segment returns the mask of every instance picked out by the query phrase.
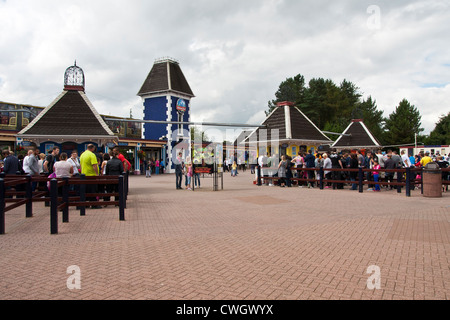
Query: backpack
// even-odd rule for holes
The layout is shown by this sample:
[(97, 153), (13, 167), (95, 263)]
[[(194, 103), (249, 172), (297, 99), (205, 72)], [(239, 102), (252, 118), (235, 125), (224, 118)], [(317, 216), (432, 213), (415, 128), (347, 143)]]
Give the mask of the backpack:
[[(52, 172), (54, 173), (52, 173), (47, 177), (50, 179), (56, 178), (56, 173)], [(50, 191), (51, 185), (50, 180), (49, 182), (48, 180), (47, 185), (47, 186)]]
[(125, 157), (125, 160), (127, 168), (125, 171), (130, 171), (131, 169), (131, 164)]

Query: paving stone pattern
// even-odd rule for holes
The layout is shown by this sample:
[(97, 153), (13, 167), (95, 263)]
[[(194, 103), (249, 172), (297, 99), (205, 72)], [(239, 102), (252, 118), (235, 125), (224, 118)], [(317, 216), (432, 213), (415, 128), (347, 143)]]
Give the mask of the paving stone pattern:
[[(84, 217), (74, 208), (70, 208), (70, 222), (64, 224), (59, 216), (59, 235), (50, 235), (49, 208), (40, 203), (34, 204), (34, 217), (26, 219), (24, 207), (6, 213), (6, 234), (0, 236), (0, 299), (77, 300), (114, 299), (190, 300), (194, 299), (223, 300), (227, 299), (246, 300), (347, 299), (351, 300), (432, 299), (450, 299), (450, 193), (444, 193), (442, 198), (425, 198), (416, 189), (410, 198), (392, 191), (358, 193), (347, 188), (343, 190), (269, 187), (252, 185), (253, 175), (246, 171), (235, 177), (225, 174), (223, 191), (212, 192), (212, 178), (202, 178), (202, 188), (194, 191), (175, 190), (175, 175), (131, 176), (125, 221), (119, 221), (118, 209), (111, 206), (98, 210), (87, 210)], [(67, 268), (73, 265), (79, 266), (81, 273), (81, 289), (69, 289)], [(367, 281), (374, 273), (367, 273), (368, 266), (379, 266), (381, 288), (372, 290), (367, 288)]]

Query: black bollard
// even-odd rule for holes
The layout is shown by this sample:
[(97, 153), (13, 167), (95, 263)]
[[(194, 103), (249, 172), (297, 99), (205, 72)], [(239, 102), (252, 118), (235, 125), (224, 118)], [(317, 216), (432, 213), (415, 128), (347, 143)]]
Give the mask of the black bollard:
[(406, 196), (409, 197), (411, 196), (410, 189), (411, 191), (411, 170), (408, 166), (406, 169), (406, 177), (405, 188)]
[(25, 190), (26, 192), (26, 200), (27, 198), (26, 207), (26, 218), (30, 218), (33, 216), (32, 211), (32, 196), (33, 198), (32, 191), (32, 177), (31, 175), (27, 175), (26, 177), (27, 181)]
[(359, 189), (359, 193), (363, 193), (363, 171), (362, 167), (359, 167), (358, 176)]
[(261, 178), (261, 166), (258, 165), (257, 168), (257, 186), (261, 186), (262, 185)]
[(126, 208), (126, 204), (128, 188), (128, 172), (124, 172), (122, 173), (123, 179), (124, 201), (124, 208)]
[(67, 205), (63, 208), (63, 223), (68, 223), (69, 221), (69, 179), (70, 178), (67, 177), (63, 178), (64, 182), (62, 189), (62, 202)]
[(118, 186), (119, 198), (119, 219), (120, 221), (124, 221), (125, 219), (125, 198), (124, 191), (125, 193), (124, 186), (124, 178), (123, 176), (119, 176)]
[(58, 209), (57, 211), (58, 203), (58, 184), (57, 186), (58, 181), (56, 179), (52, 179), (50, 182), (50, 196), (51, 200), (50, 205), (50, 224), (51, 234), (57, 234), (58, 232)]
[[(86, 181), (86, 177), (83, 173), (79, 176), (83, 183), (81, 184), (80, 185), (80, 202), (86, 202), (86, 184), (84, 184), (85, 179)], [(86, 214), (86, 206), (84, 205), (80, 205), (79, 209), (80, 211), (80, 216), (85, 216)]]
[(5, 192), (4, 179), (2, 178), (0, 178), (0, 234), (5, 234)]
[(323, 167), (320, 167), (319, 170), (319, 182), (320, 190), (323, 190), (324, 188), (324, 171)]
[(124, 178), (125, 184), (124, 182), (125, 187), (125, 191), (124, 189), (125, 195), (125, 200), (127, 200), (128, 193), (129, 189), (129, 174), (128, 170), (125, 174)]

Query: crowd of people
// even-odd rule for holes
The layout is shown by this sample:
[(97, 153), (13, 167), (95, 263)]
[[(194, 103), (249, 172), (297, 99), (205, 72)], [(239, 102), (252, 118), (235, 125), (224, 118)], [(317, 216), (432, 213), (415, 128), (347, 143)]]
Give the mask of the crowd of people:
[(153, 174), (157, 175), (162, 174), (165, 172), (165, 164), (163, 159), (156, 159), (153, 158), (149, 159), (145, 159), (141, 160), (141, 171), (145, 172), (146, 178), (150, 178)]
[(205, 163), (203, 159), (201, 163), (195, 158), (192, 162), (190, 156), (183, 160), (181, 151), (177, 157), (175, 163), (176, 188), (178, 190), (183, 189), (182, 185), (183, 175), (185, 179), (184, 189), (188, 190), (192, 190), (192, 187), (199, 188), (201, 187), (200, 180), (200, 174), (194, 170), (198, 167), (205, 167)]
[[(12, 152), (8, 150), (3, 150), (0, 165), (0, 171), (10, 175), (19, 173), (34, 176), (42, 176), (50, 178), (55, 178), (76, 177), (83, 173), (86, 176), (119, 175), (131, 169), (131, 164), (120, 152), (119, 148), (115, 148), (108, 153), (97, 152), (96, 146), (90, 143), (84, 152), (79, 156), (77, 149), (71, 152), (70, 156), (65, 152), (60, 153), (60, 147), (55, 147), (46, 155), (40, 152), (38, 148), (30, 148), (25, 156), (21, 154), (17, 156)], [(118, 186), (113, 184), (108, 185), (86, 184), (86, 193), (112, 193), (118, 191)], [(49, 188), (49, 184), (32, 182), (32, 190)], [(97, 198), (87, 198), (88, 201), (96, 201)], [(71, 190), (76, 192), (76, 186), (72, 185)], [(100, 208), (100, 206), (90, 206), (95, 209)], [(104, 200), (109, 202), (109, 197), (105, 197)]]
[[(389, 171), (383, 169), (399, 169), (408, 167), (413, 168), (424, 167), (431, 162), (435, 162), (442, 169), (449, 167), (450, 160), (448, 155), (442, 155), (438, 154), (432, 155), (428, 152), (421, 152), (414, 156), (408, 156), (403, 150), (400, 155), (396, 150), (380, 151), (369, 151), (364, 154), (360, 151), (339, 153), (335, 150), (322, 153), (313, 153), (311, 149), (306, 153), (300, 153), (293, 158), (283, 154), (280, 159), (277, 155), (261, 155), (258, 159), (258, 168), (264, 185), (271, 186), (277, 185), (281, 187), (290, 187), (295, 186), (313, 188), (317, 186), (316, 181), (320, 179), (318, 170), (311, 170), (323, 168), (325, 188), (343, 189), (345, 184), (349, 185), (351, 190), (357, 190), (358, 171), (345, 169), (371, 169), (371, 171), (364, 171), (364, 180), (374, 182), (367, 185), (370, 191), (378, 192), (382, 188), (378, 182), (397, 182), (397, 172)], [(449, 175), (448, 171), (442, 171), (442, 181), (449, 181)], [(386, 184), (385, 188), (393, 189), (397, 187)], [(412, 177), (416, 180), (421, 179), (420, 175)], [(448, 190), (448, 185), (443, 185), (443, 190)], [(328, 182), (333, 180), (346, 182), (332, 182)], [(259, 173), (255, 172), (256, 178)]]

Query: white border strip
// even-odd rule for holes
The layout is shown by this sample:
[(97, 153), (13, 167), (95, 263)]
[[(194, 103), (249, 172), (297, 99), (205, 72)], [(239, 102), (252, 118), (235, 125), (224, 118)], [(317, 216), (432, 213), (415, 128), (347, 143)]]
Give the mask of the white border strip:
[(109, 135), (114, 135), (114, 134), (107, 125), (95, 108), (90, 101), (85, 93), (81, 91), (78, 91), (78, 93), (82, 96), (84, 100), (87, 104), (93, 113), (96, 117), (99, 122)]

